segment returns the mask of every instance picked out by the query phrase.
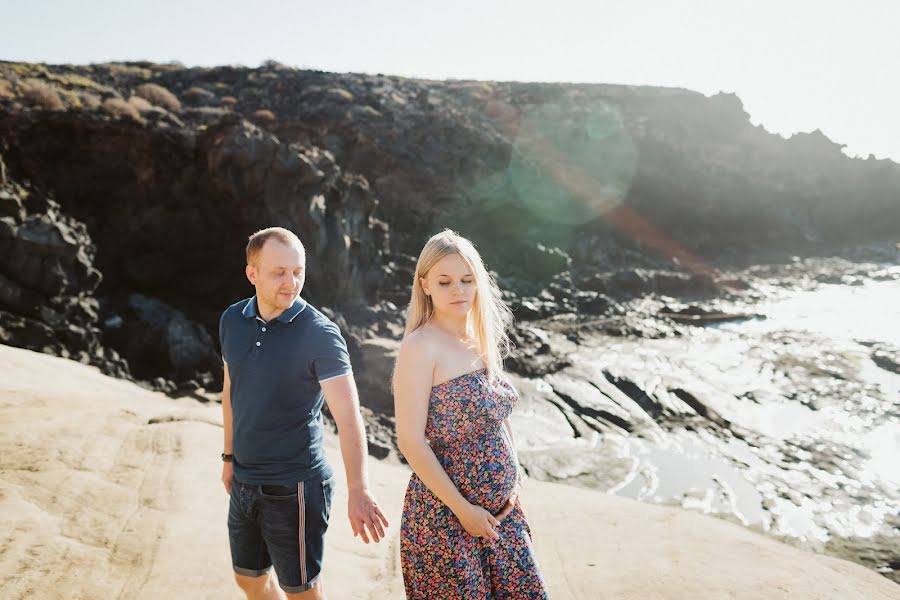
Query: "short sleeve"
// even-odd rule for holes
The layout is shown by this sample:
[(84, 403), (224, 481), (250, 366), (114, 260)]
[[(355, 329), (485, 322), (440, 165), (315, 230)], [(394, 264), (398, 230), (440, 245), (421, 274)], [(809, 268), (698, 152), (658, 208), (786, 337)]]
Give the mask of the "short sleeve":
[(333, 323), (329, 323), (320, 330), (315, 348), (311, 366), (316, 379), (320, 382), (337, 377), (350, 374), (352, 370), (346, 343), (340, 332), (339, 328)]
[(223, 361), (226, 363), (229, 361), (226, 356), (225, 329), (224, 325), (226, 317), (228, 311), (227, 310), (220, 316), (219, 327), (219, 335), (220, 347)]

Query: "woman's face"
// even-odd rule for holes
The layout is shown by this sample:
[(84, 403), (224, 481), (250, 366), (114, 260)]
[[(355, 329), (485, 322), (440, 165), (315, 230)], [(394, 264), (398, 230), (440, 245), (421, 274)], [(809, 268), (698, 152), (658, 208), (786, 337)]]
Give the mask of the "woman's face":
[(446, 256), (436, 263), (421, 280), (422, 287), (426, 294), (430, 296), (436, 313), (463, 316), (472, 308), (476, 296), (477, 288), (474, 274), (464, 259), (458, 254), (454, 253)]

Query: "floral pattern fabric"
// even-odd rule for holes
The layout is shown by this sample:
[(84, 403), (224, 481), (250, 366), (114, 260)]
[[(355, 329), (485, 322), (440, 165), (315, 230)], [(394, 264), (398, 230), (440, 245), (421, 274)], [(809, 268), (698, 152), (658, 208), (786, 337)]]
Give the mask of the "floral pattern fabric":
[[(470, 536), (453, 512), (437, 498), (417, 476), (412, 474), (406, 491), (401, 522), (401, 564), (407, 600), (427, 600), (548, 599), (534, 554), (529, 527), (519, 502), (496, 529), (501, 539), (493, 540)], [(444, 382), (432, 388), (425, 431), (426, 437), (439, 462), (462, 495), (470, 502), (495, 514), (501, 511), (516, 485), (517, 465), (512, 443), (503, 424), (519, 398), (515, 390), (507, 381), (490, 383), (484, 368)]]

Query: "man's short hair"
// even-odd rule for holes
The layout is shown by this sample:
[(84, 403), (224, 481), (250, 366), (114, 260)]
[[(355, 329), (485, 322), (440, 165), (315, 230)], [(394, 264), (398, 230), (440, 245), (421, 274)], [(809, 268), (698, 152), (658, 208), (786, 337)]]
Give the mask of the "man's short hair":
[(246, 248), (246, 259), (248, 265), (254, 265), (258, 254), (269, 239), (274, 239), (286, 245), (296, 245), (300, 250), (305, 262), (305, 249), (302, 243), (296, 234), (289, 230), (281, 227), (271, 227), (256, 232), (250, 236)]

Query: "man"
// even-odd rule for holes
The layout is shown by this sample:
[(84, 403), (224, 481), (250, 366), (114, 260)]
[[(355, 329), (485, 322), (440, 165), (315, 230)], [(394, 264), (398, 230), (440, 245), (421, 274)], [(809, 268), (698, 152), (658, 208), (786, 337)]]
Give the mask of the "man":
[[(224, 441), (222, 481), (230, 497), (228, 525), (233, 568), (237, 582), (251, 600), (284, 598), (311, 599), (325, 599), (321, 575), (324, 541), (335, 480), (323, 448), (323, 421), (321, 411), (324, 399), (337, 425), (349, 492), (349, 518), (353, 532), (369, 544), (369, 535), (378, 543), (389, 525), (368, 488), (366, 439), (347, 348), (336, 324), (299, 297), (305, 278), (305, 249), (296, 235), (286, 229), (274, 227), (252, 234), (247, 245), (246, 276), (256, 289), (255, 296), (230, 306), (220, 318), (220, 338), (224, 363), (223, 413), (224, 417)], [(271, 575), (273, 565), (280, 591)]]

